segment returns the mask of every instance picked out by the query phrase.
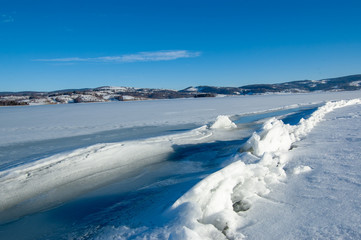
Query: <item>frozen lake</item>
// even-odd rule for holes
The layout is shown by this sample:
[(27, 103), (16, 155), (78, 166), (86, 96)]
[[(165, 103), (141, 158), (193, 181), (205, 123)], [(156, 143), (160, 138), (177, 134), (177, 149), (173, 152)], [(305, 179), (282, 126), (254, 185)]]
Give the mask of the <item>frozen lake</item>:
[[(6, 239), (61, 239), (76, 238), (91, 239), (99, 235), (105, 226), (130, 226), (141, 233), (142, 227), (155, 228), (159, 227), (166, 221), (163, 213), (186, 192), (207, 176), (220, 170), (232, 161), (232, 157), (239, 152), (240, 147), (270, 118), (275, 117), (287, 124), (296, 125), (302, 117), (306, 119), (327, 101), (360, 97), (360, 92), (346, 92), (288, 95), (275, 95), (204, 99), (182, 99), (167, 101), (146, 101), (142, 102), (70, 105), (0, 108), (2, 137), (0, 148), (0, 174), (1, 194), (0, 237)], [(236, 126), (226, 124), (219, 127), (213, 125), (218, 115), (227, 115)]]

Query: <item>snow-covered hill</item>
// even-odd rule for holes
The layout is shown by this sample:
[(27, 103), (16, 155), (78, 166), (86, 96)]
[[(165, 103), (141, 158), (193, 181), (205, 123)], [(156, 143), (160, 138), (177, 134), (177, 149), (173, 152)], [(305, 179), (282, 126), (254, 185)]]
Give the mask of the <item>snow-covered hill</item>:
[(325, 79), (316, 81), (314, 80), (305, 80), (274, 84), (260, 84), (248, 85), (240, 87), (223, 87), (203, 86), (193, 87), (187, 88), (181, 91), (188, 92), (192, 92), (211, 93), (215, 94), (238, 95), (253, 94), (276, 93), (293, 93), (321, 91), (349, 91), (361, 89), (361, 75), (353, 75), (349, 76), (335, 78)]
[(94, 102), (127, 101), (157, 99), (192, 98), (221, 96), (228, 95), (245, 95), (277, 93), (302, 93), (320, 91), (351, 91), (361, 89), (361, 75), (354, 75), (350, 76), (329, 79), (325, 79), (317, 81), (309, 80), (296, 81), (276, 84), (263, 84), (249, 85), (241, 87), (221, 87), (205, 86), (189, 87), (180, 91), (165, 89), (135, 88), (131, 87), (117, 87), (105, 86), (96, 88), (78, 89), (71, 89), (48, 92), (19, 92), (15, 93), (9, 92), (4, 92), (0, 93), (0, 106), (19, 105), (35, 105), (54, 104), (75, 103)]

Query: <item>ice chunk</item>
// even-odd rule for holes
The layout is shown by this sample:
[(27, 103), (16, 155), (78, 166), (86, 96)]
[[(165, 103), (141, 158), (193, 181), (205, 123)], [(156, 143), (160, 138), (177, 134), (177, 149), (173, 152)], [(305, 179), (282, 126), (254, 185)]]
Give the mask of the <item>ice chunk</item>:
[(250, 139), (246, 143), (242, 148), (243, 151), (249, 151), (253, 154), (260, 157), (267, 152), (273, 152), (288, 151), (291, 147), (293, 140), (290, 134), (291, 126), (287, 124), (285, 124), (280, 120), (273, 118), (265, 123), (259, 133), (254, 133)]
[(236, 124), (231, 121), (228, 116), (224, 115), (219, 115), (216, 120), (211, 126), (210, 128), (213, 129), (228, 129), (237, 128)]

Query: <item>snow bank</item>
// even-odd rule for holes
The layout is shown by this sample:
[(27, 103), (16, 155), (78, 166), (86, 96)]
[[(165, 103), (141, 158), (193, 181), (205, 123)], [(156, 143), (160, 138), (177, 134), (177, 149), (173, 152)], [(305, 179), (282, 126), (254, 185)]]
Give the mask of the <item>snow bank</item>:
[(323, 106), (313, 113), (307, 120), (301, 119), (298, 125), (294, 126), (288, 125), (290, 124), (285, 124), (280, 120), (273, 118), (266, 122), (263, 126), (259, 132), (253, 134), (252, 136), (242, 148), (243, 151), (248, 151), (257, 156), (260, 157), (265, 153), (271, 153), (278, 154), (285, 151), (290, 150), (292, 143), (300, 140), (308, 134), (318, 122), (322, 121), (322, 120), (327, 113), (332, 111), (338, 108), (343, 107), (350, 105), (356, 104), (360, 104), (360, 99), (355, 99), (353, 100), (345, 101), (343, 100), (335, 102), (328, 102)]
[[(170, 239), (242, 239), (244, 236), (240, 233), (240, 229), (250, 223), (244, 217), (244, 212), (251, 208), (253, 203), (259, 198), (263, 197), (269, 193), (271, 184), (278, 183), (286, 178), (286, 172), (283, 170), (288, 160), (285, 155), (291, 148), (293, 143), (306, 136), (318, 122), (322, 120), (326, 113), (330, 112), (338, 108), (361, 103), (360, 98), (348, 101), (328, 102), (312, 114), (310, 118), (301, 120), (298, 125), (292, 126), (285, 124), (280, 120), (273, 118), (267, 121), (259, 132), (253, 134), (252, 136), (241, 149), (242, 153), (234, 157), (236, 161), (219, 171), (207, 177), (196, 185), (174, 203), (167, 213), (167, 214), (178, 220), (178, 224), (174, 225), (170, 235)], [(311, 170), (306, 166), (301, 166), (293, 171), (296, 174)], [(245, 164), (242, 159), (256, 158), (255, 163), (249, 164)]]
[(240, 239), (243, 235), (237, 230), (246, 224), (246, 223), (241, 213), (249, 209), (254, 198), (267, 194), (269, 191), (266, 187), (267, 184), (278, 178), (272, 175), (268, 168), (261, 165), (247, 165), (241, 161), (236, 161), (219, 171), (211, 175), (199, 183), (174, 203), (171, 210), (177, 212), (182, 208), (179, 224), (183, 227), (171, 233), (172, 239), (182, 239), (183, 235), (187, 236), (191, 233), (199, 239)]

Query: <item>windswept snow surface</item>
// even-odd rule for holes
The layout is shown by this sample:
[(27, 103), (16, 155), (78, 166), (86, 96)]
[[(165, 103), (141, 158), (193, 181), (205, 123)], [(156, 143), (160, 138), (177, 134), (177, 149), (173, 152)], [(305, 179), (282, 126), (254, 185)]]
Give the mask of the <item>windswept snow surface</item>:
[[(122, 103), (63, 105), (72, 107), (47, 106), (22, 108), (4, 108), (1, 120), (5, 125), (0, 129), (5, 132), (0, 160), (6, 162), (6, 155), (14, 155), (16, 164), (5, 163), (0, 170), (0, 238), (35, 239), (58, 239), (62, 238), (79, 239), (240, 239), (254, 234), (243, 231), (254, 224), (260, 204), (272, 194), (271, 190), (288, 180), (288, 175), (297, 176), (312, 173), (314, 168), (308, 164), (289, 164), (293, 150), (330, 111), (347, 106), (360, 106), (360, 92), (283, 95), (161, 101)], [(49, 154), (45, 149), (48, 141), (65, 146), (69, 140), (76, 147), (78, 137), (61, 138), (72, 134), (67, 130), (72, 130), (74, 135), (85, 134), (91, 139), (95, 136), (101, 136), (95, 144), (78, 148), (69, 146), (56, 154)], [(117, 133), (117, 127), (128, 133), (121, 141), (101, 142), (107, 135)], [(38, 150), (37, 158), (32, 158), (30, 153), (25, 153), (15, 147), (28, 144), (31, 149)], [(149, 137), (147, 132), (142, 134), (136, 133), (134, 140), (129, 131), (147, 129), (147, 125), (153, 129)], [(126, 114), (122, 118), (105, 120), (103, 113), (116, 117)], [(163, 124), (168, 124), (173, 131), (163, 132)], [(114, 129), (99, 135), (90, 135), (96, 131)], [(193, 124), (184, 129), (173, 127), (182, 124)], [(14, 126), (12, 135), (5, 126)], [(47, 137), (57, 126), (59, 131)], [(352, 99), (348, 100), (321, 102), (340, 99)], [(66, 115), (69, 122), (62, 123)], [(53, 126), (46, 121), (53, 120)], [(41, 123), (45, 123), (45, 128), (41, 128)], [(26, 132), (22, 136), (20, 128)], [(56, 140), (40, 141), (48, 138)], [(24, 113), (30, 114), (25, 119)], [(98, 125), (103, 121), (105, 126)], [(52, 224), (47, 223), (52, 218)]]

